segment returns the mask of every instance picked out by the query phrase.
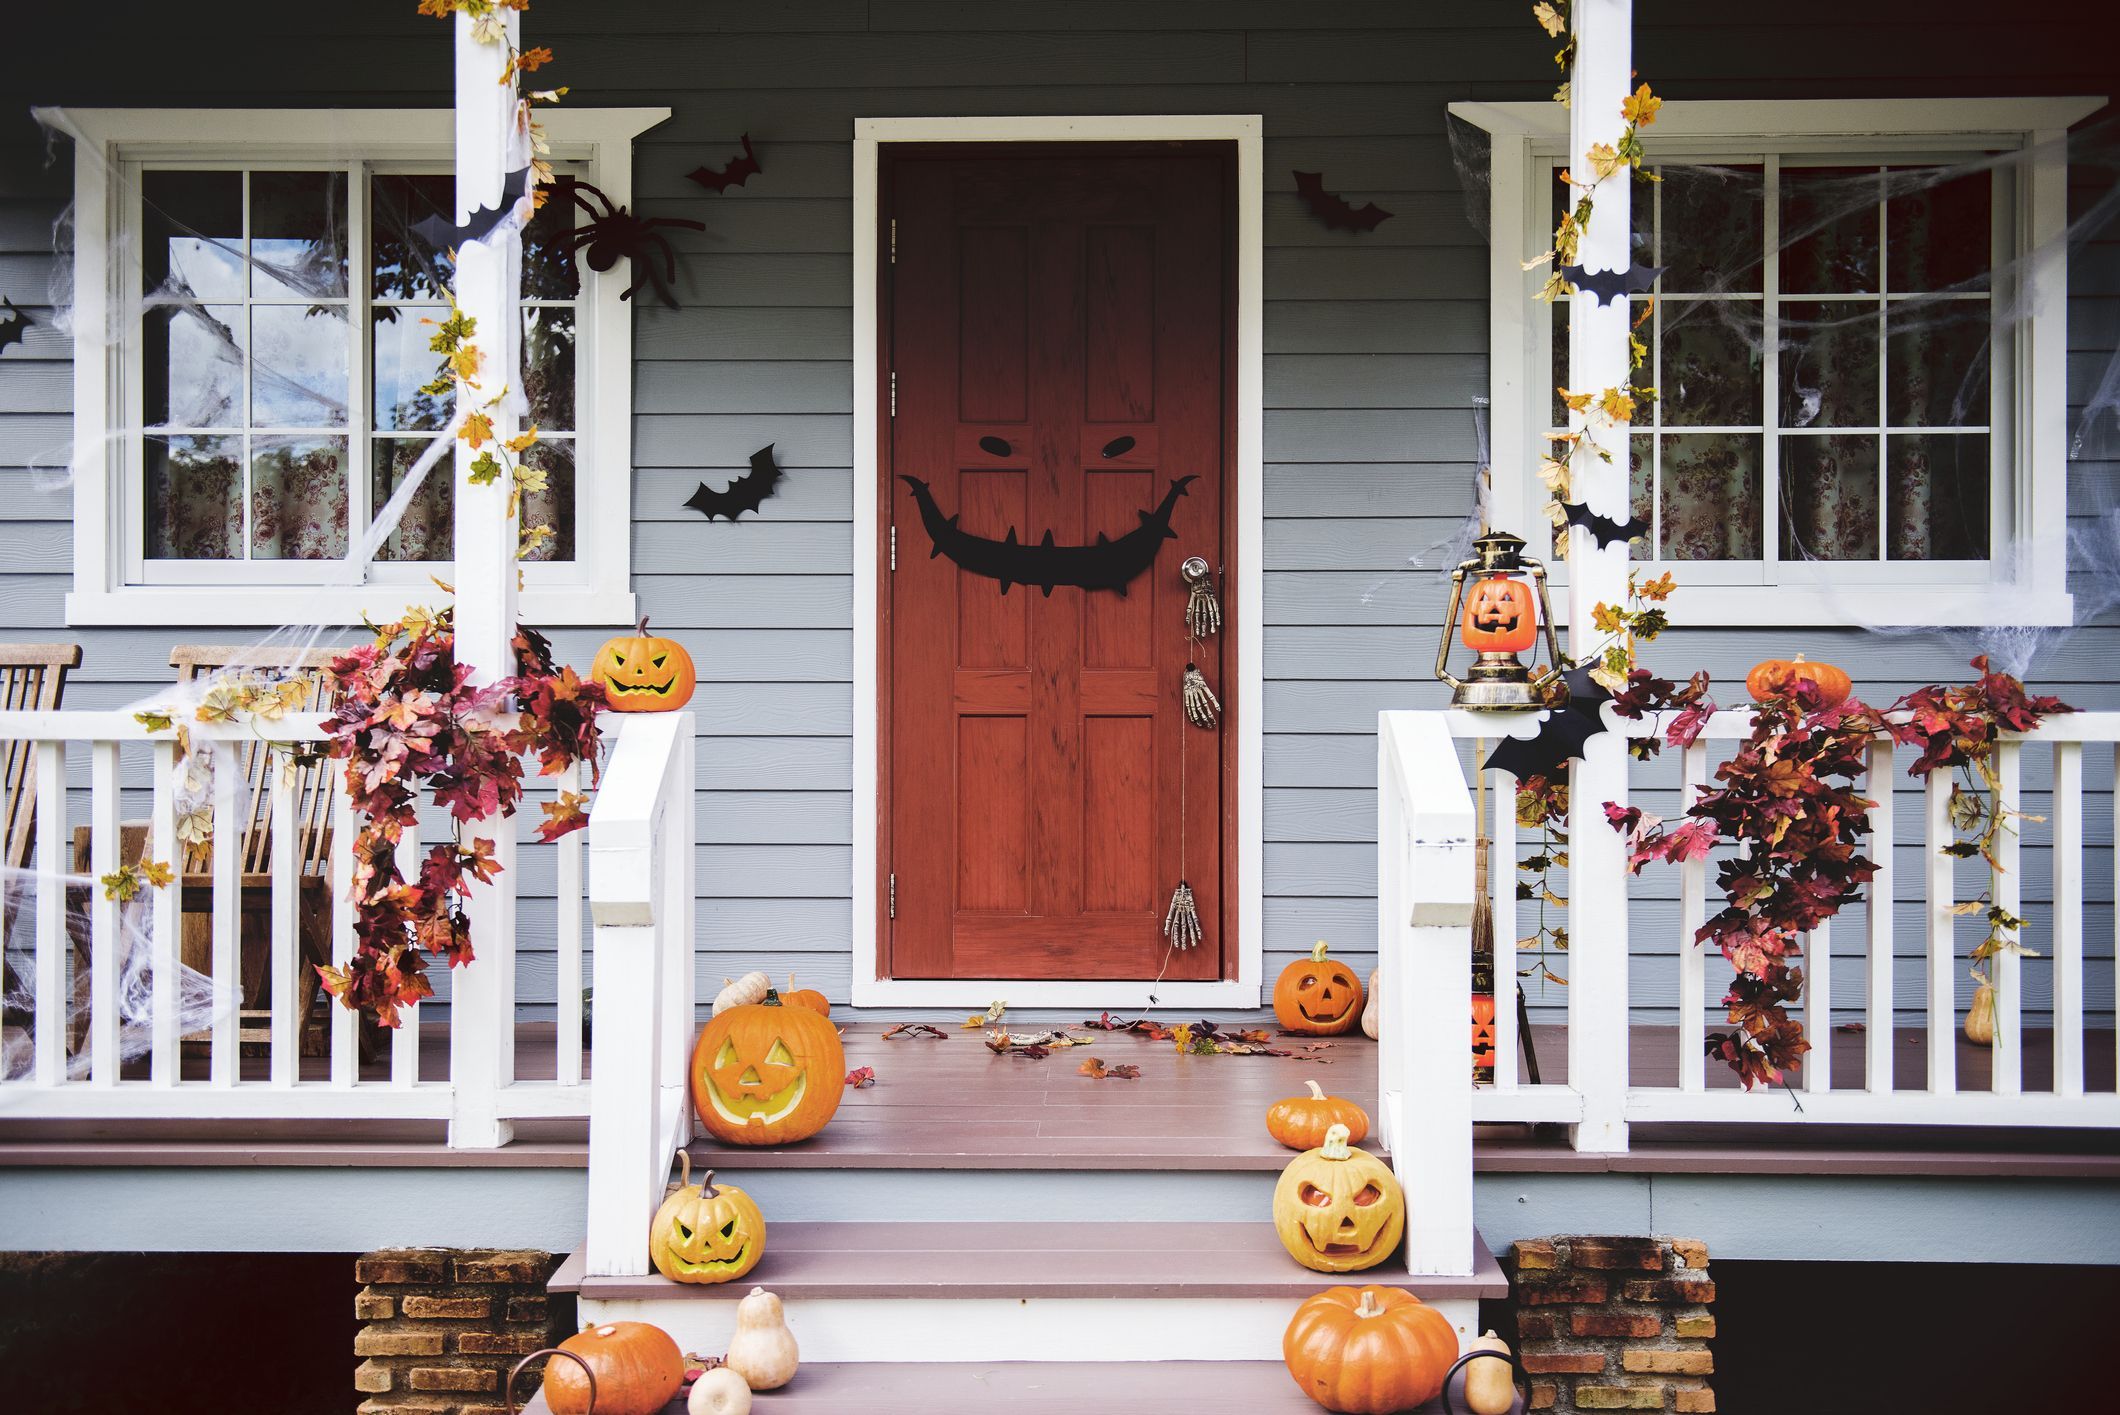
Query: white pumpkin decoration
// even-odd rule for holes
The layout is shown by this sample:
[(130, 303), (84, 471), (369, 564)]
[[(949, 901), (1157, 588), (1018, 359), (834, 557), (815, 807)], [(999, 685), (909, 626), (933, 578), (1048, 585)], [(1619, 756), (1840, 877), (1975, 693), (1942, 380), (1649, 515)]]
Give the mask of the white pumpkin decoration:
[(734, 1007), (758, 1003), (764, 1000), (771, 987), (770, 978), (762, 971), (753, 971), (733, 980), (725, 980), (725, 986), (713, 1001), (711, 1015), (718, 1016)]
[(725, 1359), (725, 1366), (742, 1377), (753, 1391), (777, 1389), (791, 1380), (799, 1366), (799, 1348), (785, 1321), (783, 1305), (777, 1295), (757, 1286), (737, 1306), (736, 1325)]
[(1373, 969), (1368, 976), (1364, 1007), (1359, 1020), (1360, 1030), (1372, 1041), (1378, 1039), (1381, 1006), (1378, 985), (1379, 970)]
[(705, 1371), (693, 1385), (686, 1404), (688, 1415), (748, 1415), (752, 1408), (752, 1390), (741, 1375), (725, 1365)]

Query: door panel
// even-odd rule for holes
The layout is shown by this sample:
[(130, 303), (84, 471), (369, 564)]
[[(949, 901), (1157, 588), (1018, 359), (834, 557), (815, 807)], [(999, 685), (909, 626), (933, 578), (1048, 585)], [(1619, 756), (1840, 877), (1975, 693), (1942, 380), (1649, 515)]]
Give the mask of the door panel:
[[(1236, 951), (1226, 929), (1225, 733), (1188, 726), (1179, 705), (1188, 660), (1223, 691), (1226, 634), (1192, 646), (1185, 636), (1181, 560), (1204, 555), (1226, 585), (1225, 471), (1229, 439), (1231, 156), (1227, 145), (1042, 146), (886, 150), (881, 183), (897, 259), (886, 270), (885, 366), (895, 374), (896, 413), (887, 424), (882, 502), (895, 530), (898, 562), (883, 600), (885, 859), (896, 910), (884, 919), (886, 973), (897, 978), (1217, 978), (1232, 975)], [(962, 533), (1077, 546), (1133, 532), (1178, 477), (1193, 476), (1152, 565), (1125, 592), (999, 583), (935, 555), (902, 476), (918, 477)], [(1179, 879), (1193, 885), (1207, 937), (1198, 949), (1171, 954), (1160, 925)]]

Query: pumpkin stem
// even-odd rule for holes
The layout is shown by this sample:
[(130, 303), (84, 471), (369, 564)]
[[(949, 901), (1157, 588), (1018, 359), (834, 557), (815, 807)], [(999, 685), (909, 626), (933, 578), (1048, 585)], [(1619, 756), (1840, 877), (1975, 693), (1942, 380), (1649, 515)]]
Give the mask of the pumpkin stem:
[(1350, 1158), (1349, 1129), (1346, 1125), (1335, 1123), (1327, 1130), (1320, 1152), (1325, 1160), (1344, 1161)]
[(784, 1005), (778, 992), (769, 986), (760, 1004), (764, 1006), (777, 1007)]
[(1311, 955), (1315, 962), (1322, 963), (1326, 961), (1328, 950), (1327, 942), (1321, 939), (1314, 944)]
[(702, 1199), (710, 1199), (719, 1197), (719, 1191), (713, 1184), (714, 1171), (710, 1169), (704, 1173), (701, 1184)]
[(649, 620), (647, 615), (643, 615), (638, 622), (636, 632), (636, 637), (647, 637)]
[(688, 1151), (681, 1150), (677, 1153), (681, 1164), (681, 1170), (680, 1189), (690, 1186), (690, 1164)]
[(1383, 1309), (1376, 1299), (1375, 1289), (1366, 1287), (1361, 1290), (1355, 1314), (1359, 1318), (1368, 1319), (1377, 1317), (1383, 1314)]
[(1309, 1089), (1312, 1099), (1317, 1100), (1327, 1099), (1319, 1083), (1314, 1080), (1307, 1080), (1303, 1083)]

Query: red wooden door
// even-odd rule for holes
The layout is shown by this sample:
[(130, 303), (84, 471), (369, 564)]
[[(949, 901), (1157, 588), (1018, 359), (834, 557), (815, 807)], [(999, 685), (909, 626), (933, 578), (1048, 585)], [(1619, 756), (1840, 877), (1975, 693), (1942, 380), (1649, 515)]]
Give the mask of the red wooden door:
[[(1232, 658), (1225, 633), (1189, 644), (1179, 566), (1188, 555), (1208, 559), (1226, 595), (1225, 501), (1233, 359), (1231, 158), (1226, 145), (1144, 148), (1105, 145), (886, 150), (882, 189), (888, 242), (885, 367), (896, 375), (880, 496), (895, 535), (896, 564), (883, 599), (885, 897), (880, 903), (887, 975), (903, 978), (1223, 978), (1234, 970), (1225, 808), (1228, 733), (1186, 723), (1180, 682), (1190, 660), (1221, 695)], [(1001, 583), (936, 554), (906, 476), (925, 482), (936, 509), (963, 533), (1005, 543), (1087, 545), (1137, 529), (1180, 477), (1190, 477), (1151, 565), (1125, 591)], [(1206, 935), (1201, 947), (1170, 953), (1161, 926), (1179, 880), (1191, 882)]]

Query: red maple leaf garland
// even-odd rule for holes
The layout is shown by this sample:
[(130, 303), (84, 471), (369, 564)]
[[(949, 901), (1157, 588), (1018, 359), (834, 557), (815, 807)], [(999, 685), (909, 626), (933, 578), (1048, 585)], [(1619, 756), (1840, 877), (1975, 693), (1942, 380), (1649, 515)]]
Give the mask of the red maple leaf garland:
[[(396, 1027), (400, 1008), (432, 995), (425, 958), (442, 958), (451, 967), (471, 961), (474, 952), (461, 899), (471, 884), (489, 882), (501, 871), (488, 840), (463, 841), (462, 825), (513, 815), (522, 797), (522, 755), (535, 753), (543, 775), (585, 762), (595, 775), (603, 690), (552, 663), (549, 641), (532, 629), (519, 628), (513, 641), (516, 674), (478, 687), (454, 660), (451, 614), (445, 611), (415, 614), (377, 629), (375, 642), (341, 654), (327, 669), (339, 704), (328, 726), (327, 755), (344, 760), (349, 803), (360, 824), (352, 844), (355, 951), (344, 968), (319, 967), (323, 986), (349, 1008), (373, 1013), (384, 1026)], [(405, 878), (395, 855), (404, 830), (415, 822), (423, 785), (433, 803), (450, 811), (454, 835), (424, 851), (413, 881)], [(539, 838), (550, 840), (588, 824), (579, 793), (566, 793), (546, 811)]]

